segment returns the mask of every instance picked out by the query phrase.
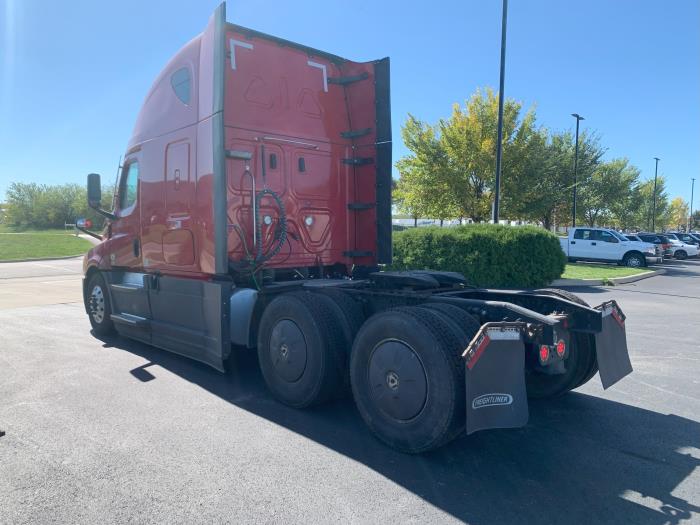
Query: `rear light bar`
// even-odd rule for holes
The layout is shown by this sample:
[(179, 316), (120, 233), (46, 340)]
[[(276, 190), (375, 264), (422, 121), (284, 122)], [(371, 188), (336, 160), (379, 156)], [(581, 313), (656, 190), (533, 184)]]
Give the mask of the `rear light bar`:
[(554, 361), (562, 360), (566, 354), (566, 344), (564, 340), (560, 338), (555, 345), (551, 345), (541, 344), (538, 349), (538, 357), (540, 365), (544, 366), (550, 364)]

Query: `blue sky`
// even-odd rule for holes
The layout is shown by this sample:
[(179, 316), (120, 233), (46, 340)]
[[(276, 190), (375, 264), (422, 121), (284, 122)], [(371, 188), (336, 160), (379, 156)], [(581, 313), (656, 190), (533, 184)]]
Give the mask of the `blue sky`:
[[(172, 54), (203, 29), (218, 0), (176, 1), (0, 0), (0, 201), (10, 181), (84, 182), (86, 174), (94, 170), (110, 181), (129, 138), (138, 109), (154, 78)], [(625, 156), (641, 169), (643, 178), (653, 177), (654, 156), (661, 157), (660, 172), (668, 178), (670, 193), (689, 199), (691, 177), (699, 177), (694, 208), (700, 207), (700, 2), (693, 0), (653, 1), (649, 0), (510, 0), (505, 94), (529, 106), (536, 103), (539, 123), (553, 129), (572, 129), (574, 111), (586, 117), (583, 127), (597, 130), (608, 149), (608, 158)], [(359, 0), (230, 1), (227, 20), (356, 60), (392, 57), (392, 106), (395, 160), (407, 152), (400, 141), (400, 127), (408, 112), (430, 122), (449, 115), (452, 103), (465, 100), (478, 87), (499, 85), (500, 0), (391, 1)]]

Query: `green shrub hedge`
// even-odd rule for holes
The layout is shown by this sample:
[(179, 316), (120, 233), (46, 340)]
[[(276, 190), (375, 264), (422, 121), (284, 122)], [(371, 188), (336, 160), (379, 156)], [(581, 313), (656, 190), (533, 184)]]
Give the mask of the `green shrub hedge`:
[(565, 268), (566, 259), (556, 236), (542, 228), (527, 226), (510, 226), (485, 224), (454, 227), (436, 227), (414, 228), (393, 234), (394, 261), (392, 269), (426, 269), (454, 271), (464, 274), (470, 284), (485, 287), (519, 287), (528, 288), (545, 286), (562, 275)]

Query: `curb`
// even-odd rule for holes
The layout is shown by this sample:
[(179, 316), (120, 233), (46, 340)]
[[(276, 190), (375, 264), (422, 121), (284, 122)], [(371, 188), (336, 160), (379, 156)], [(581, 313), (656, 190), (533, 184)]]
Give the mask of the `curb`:
[(79, 254), (75, 255), (58, 257), (36, 258), (26, 259), (22, 259), (4, 260), (0, 261), (0, 264), (8, 263), (29, 262), (41, 261), (62, 260), (72, 259), (76, 258), (81, 257), (85, 254)]
[(656, 270), (650, 271), (644, 273), (626, 277), (613, 278), (607, 279), (558, 279), (553, 281), (549, 286), (602, 286), (610, 283), (614, 286), (617, 285), (630, 283), (642, 280), (662, 274), (666, 272), (665, 268)]

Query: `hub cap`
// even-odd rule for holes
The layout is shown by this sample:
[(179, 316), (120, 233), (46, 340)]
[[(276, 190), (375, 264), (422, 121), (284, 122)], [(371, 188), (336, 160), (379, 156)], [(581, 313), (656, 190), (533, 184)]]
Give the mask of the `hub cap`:
[(282, 320), (276, 324), (272, 331), (270, 341), (269, 351), (272, 364), (275, 371), (281, 378), (288, 382), (295, 382), (301, 377), (305, 369), (307, 357), (307, 347), (305, 339), (297, 324), (290, 320)]
[(641, 262), (639, 258), (635, 257), (631, 257), (629, 261), (629, 266), (632, 267), (637, 267), (641, 266)]
[(369, 361), (368, 376), (373, 400), (380, 409), (389, 416), (398, 420), (409, 420), (419, 414), (425, 404), (427, 396), (427, 381), (424, 368), (416, 353), (405, 343), (393, 340), (380, 343), (373, 351)]
[(92, 289), (89, 302), (90, 313), (94, 321), (99, 324), (104, 320), (104, 316), (105, 312), (104, 308), (105, 304), (104, 299), (104, 295), (101, 286), (97, 285)]

